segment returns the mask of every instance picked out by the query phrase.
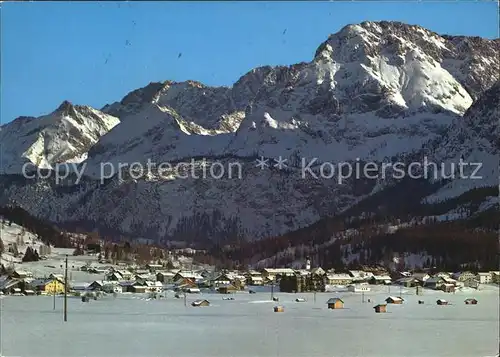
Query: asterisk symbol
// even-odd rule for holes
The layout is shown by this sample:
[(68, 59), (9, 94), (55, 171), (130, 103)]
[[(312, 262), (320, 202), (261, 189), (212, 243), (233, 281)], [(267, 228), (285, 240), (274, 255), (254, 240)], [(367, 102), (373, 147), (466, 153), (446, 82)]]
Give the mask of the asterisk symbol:
[(262, 170), (267, 167), (269, 167), (269, 162), (268, 164), (269, 159), (265, 159), (262, 155), (259, 160), (258, 158), (256, 161), (257, 162), (256, 167), (258, 167)]
[(282, 169), (287, 167), (286, 163), (287, 159), (283, 159), (282, 156), (279, 156), (278, 160), (274, 159), (274, 161), (277, 163), (273, 166), (281, 170)]

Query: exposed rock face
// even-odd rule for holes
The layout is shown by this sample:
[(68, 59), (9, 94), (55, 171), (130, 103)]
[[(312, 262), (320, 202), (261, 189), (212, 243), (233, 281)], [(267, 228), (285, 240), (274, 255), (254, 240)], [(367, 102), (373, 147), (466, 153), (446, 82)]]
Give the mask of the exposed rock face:
[[(61, 187), (48, 180), (33, 181), (0, 175), (0, 203), (13, 200), (33, 214), (63, 224), (77, 222), (109, 231), (154, 239), (196, 240), (213, 239), (260, 238), (296, 229), (343, 210), (385, 188), (391, 180), (346, 179), (339, 183), (338, 174), (330, 177), (316, 177), (325, 167), (322, 163), (388, 162), (427, 155), (437, 161), (454, 162), (463, 157), (469, 160), (483, 160), (486, 174), (484, 180), (462, 182), (455, 179), (428, 200), (437, 200), (456, 195), (451, 188), (458, 185), (466, 190), (490, 183), (499, 163), (491, 164), (498, 153), (498, 98), (499, 40), (439, 35), (421, 27), (394, 22), (366, 22), (347, 26), (320, 45), (312, 61), (289, 66), (259, 67), (242, 76), (232, 87), (209, 87), (194, 81), (152, 83), (125, 96), (121, 101), (106, 106), (99, 111), (66, 103), (49, 116), (40, 118), (20, 118), (2, 127), (2, 140), (14, 140), (23, 144), (7, 146), (9, 159), (2, 165), (15, 173), (24, 157), (42, 168), (64, 161), (82, 162), (87, 177), (79, 184)], [(161, 174), (156, 168), (148, 172), (129, 171), (100, 185), (102, 163), (117, 172), (120, 164), (145, 164), (148, 159), (157, 164), (187, 162), (181, 170), (171, 167)], [(206, 174), (214, 162), (220, 162), (224, 170), (222, 177)], [(261, 156), (270, 159), (265, 170), (257, 169), (255, 160)], [(279, 156), (286, 160), (287, 169), (271, 167)], [(310, 162), (311, 172), (302, 170)]]

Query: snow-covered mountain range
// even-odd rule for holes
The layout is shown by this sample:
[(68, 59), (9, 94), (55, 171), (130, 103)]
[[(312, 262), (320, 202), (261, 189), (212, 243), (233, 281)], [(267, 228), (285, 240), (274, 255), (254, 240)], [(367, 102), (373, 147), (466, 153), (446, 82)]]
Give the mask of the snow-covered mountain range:
[(9, 123), (0, 127), (1, 158), (0, 163), (0, 173), (20, 173), (24, 163), (29, 162), (35, 167), (51, 169), (55, 164), (64, 162), (77, 163), (84, 161), (90, 148), (105, 134), (120, 122), (119, 119), (87, 106), (73, 105), (65, 100), (54, 112), (38, 118), (30, 117), (20, 117)]
[[(40, 167), (50, 167), (59, 162), (79, 162), (86, 177), (77, 184), (56, 185), (51, 179), (24, 179), (17, 175), (0, 175), (0, 203), (13, 202), (39, 217), (59, 223), (100, 229), (108, 234), (175, 240), (261, 238), (297, 229), (342, 211), (396, 182), (385, 178), (352, 177), (338, 182), (337, 177), (315, 177), (342, 162), (380, 164), (398, 161), (405, 163), (427, 155), (433, 162), (456, 163), (460, 160), (483, 163), (481, 180), (452, 179), (424, 200), (434, 202), (456, 196), (474, 187), (493, 186), (498, 183), (498, 82), (500, 41), (460, 36), (442, 36), (421, 27), (394, 22), (365, 22), (347, 26), (321, 44), (310, 62), (288, 66), (260, 67), (252, 70), (230, 87), (209, 87), (194, 81), (152, 83), (128, 94), (120, 101), (98, 110), (65, 104), (48, 116), (35, 119), (18, 119), (1, 127), (2, 172), (16, 174), (25, 159)], [(154, 164), (170, 163), (162, 173), (156, 167), (140, 174), (138, 164), (146, 165), (148, 160)], [(108, 171), (123, 172), (101, 183), (103, 162)], [(267, 158), (269, 167), (257, 168), (255, 159)], [(278, 157), (285, 160), (286, 168), (272, 167)], [(174, 165), (180, 162), (187, 163), (178, 171)], [(136, 163), (134, 171), (122, 165)], [(304, 172), (304, 165), (309, 163), (311, 171)], [(207, 176), (207, 167), (217, 169)]]

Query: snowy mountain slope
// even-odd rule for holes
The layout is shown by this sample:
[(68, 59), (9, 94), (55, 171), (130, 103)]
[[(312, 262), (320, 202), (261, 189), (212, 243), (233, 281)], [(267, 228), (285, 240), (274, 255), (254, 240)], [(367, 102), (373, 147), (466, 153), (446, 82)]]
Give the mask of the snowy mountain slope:
[(246, 104), (245, 100), (233, 101), (231, 94), (231, 89), (226, 87), (208, 87), (198, 82), (193, 81), (179, 82), (166, 81), (159, 83), (151, 83), (147, 86), (130, 93), (120, 101), (104, 107), (102, 111), (121, 118), (139, 114), (145, 109), (153, 105), (164, 107), (169, 107), (187, 122), (195, 124), (209, 131), (218, 132), (232, 132), (239, 126), (239, 121)]
[(463, 167), (463, 176), (457, 171), (453, 180), (431, 196), (426, 198), (426, 202), (435, 202), (451, 198), (478, 187), (497, 186), (499, 178), (500, 132), (499, 120), (500, 116), (500, 81), (497, 81), (491, 88), (484, 92), (465, 114), (463, 118), (456, 119), (442, 139), (429, 143), (423, 150), (430, 155), (431, 161), (440, 163), (446, 167), (446, 175), (451, 175), (453, 163), (455, 164), (455, 171), (459, 170), (457, 165), (461, 159), (469, 165)]
[(21, 117), (0, 127), (1, 159), (0, 172), (11, 173), (19, 173), (24, 162), (30, 162), (35, 166), (42, 168), (52, 168), (55, 164), (63, 162), (78, 163), (86, 159), (88, 151), (99, 139), (103, 135), (119, 123), (117, 118), (103, 113), (87, 106), (75, 106), (65, 100), (52, 114), (37, 118), (29, 117)]
[[(120, 102), (107, 106), (102, 110), (122, 118), (133, 117), (141, 122), (150, 116), (147, 108), (152, 105), (168, 107), (187, 123), (200, 128), (198, 135), (183, 136), (173, 144), (144, 150), (134, 147), (132, 156), (168, 161), (184, 158), (189, 154), (203, 156), (209, 154), (216, 156), (227, 155), (246, 156), (258, 154), (269, 157), (279, 154), (289, 159), (299, 156), (318, 157), (318, 153), (327, 154), (321, 160), (381, 159), (397, 155), (402, 151), (418, 149), (425, 142), (436, 137), (450, 124), (454, 116), (463, 114), (477, 94), (475, 89), (468, 91), (464, 88), (483, 88), (477, 83), (489, 82), (495, 77), (484, 68), (485, 73), (464, 65), (478, 62), (478, 54), (490, 64), (498, 64), (498, 59), (487, 51), (498, 47), (498, 41), (443, 37), (417, 26), (383, 22), (379, 23), (366, 22), (359, 25), (349, 25), (320, 45), (312, 62), (289, 66), (265, 67), (254, 69), (239, 80), (230, 88), (210, 88), (193, 81), (178, 83), (171, 82), (153, 83), (129, 94)], [(130, 135), (148, 137), (149, 124), (142, 132), (136, 127), (110, 133), (110, 141), (123, 143), (128, 141)], [(114, 156), (98, 144), (94, 150), (99, 156), (90, 151), (88, 164), (93, 167), (105, 157)], [(215, 139), (205, 134), (213, 135), (237, 130), (233, 138), (224, 135)], [(233, 125), (223, 126), (224, 118), (230, 118)], [(280, 129), (274, 128), (268, 118), (279, 124)], [(400, 119), (390, 121), (386, 118)]]
[[(156, 163), (186, 162), (195, 167), (185, 178), (181, 177), (188, 169), (161, 175), (157, 172), (111, 179), (102, 184), (89, 178), (71, 187), (58, 187), (49, 180), (29, 181), (12, 176), (0, 175), (0, 204), (13, 201), (33, 214), (58, 223), (97, 227), (114, 235), (124, 234), (155, 239), (216, 240), (253, 239), (279, 234), (312, 224), (322, 218), (342, 211), (378, 192), (384, 193), (389, 181), (368, 179), (346, 180), (339, 185), (335, 178), (319, 179), (301, 176), (302, 157), (308, 162), (316, 158), (315, 169), (323, 162), (337, 164), (341, 162), (372, 161), (376, 163), (420, 157), (427, 153), (436, 160), (459, 160), (465, 134), (468, 159), (492, 160), (497, 151), (486, 143), (494, 139), (492, 128), (483, 123), (491, 109), (480, 110), (483, 90), (491, 87), (498, 78), (498, 73), (490, 70), (499, 64), (495, 54), (500, 41), (461, 37), (440, 36), (420, 27), (391, 22), (368, 23), (349, 25), (320, 45), (312, 61), (289, 66), (259, 67), (244, 75), (231, 87), (211, 88), (193, 81), (152, 83), (130, 93), (119, 102), (104, 107), (102, 111), (120, 119), (120, 123), (103, 136), (88, 152), (86, 173), (96, 180), (102, 163), (119, 164), (146, 163), (148, 159)], [(288, 170), (256, 169), (255, 160), (260, 156), (287, 159)], [(221, 178), (208, 178), (201, 173), (215, 161), (219, 161), (225, 171)], [(242, 178), (227, 177), (229, 164), (241, 164)], [(477, 121), (486, 129), (474, 134)], [(389, 199), (382, 194), (380, 205)], [(468, 109), (475, 98), (478, 102)]]

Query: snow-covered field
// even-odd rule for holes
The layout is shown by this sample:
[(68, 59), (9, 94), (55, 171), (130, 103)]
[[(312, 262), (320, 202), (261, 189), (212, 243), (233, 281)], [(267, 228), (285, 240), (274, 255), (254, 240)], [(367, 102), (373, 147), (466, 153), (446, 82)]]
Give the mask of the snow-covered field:
[[(107, 296), (99, 300), (83, 304), (79, 298), (68, 298), (68, 321), (64, 324), (62, 312), (63, 299), (58, 298), (56, 312), (52, 306), (52, 297), (2, 297), (1, 336), (1, 353), (5, 356), (40, 357), (74, 356), (103, 357), (147, 356), (206, 357), (269, 357), (273, 356), (298, 357), (384, 356), (427, 357), (431, 356), (478, 357), (497, 355), (499, 347), (499, 288), (488, 286), (479, 291), (458, 292), (454, 294), (427, 291), (421, 296), (416, 296), (413, 289), (402, 291), (404, 305), (388, 305), (388, 313), (376, 314), (372, 307), (390, 295), (399, 295), (399, 288), (380, 287), (378, 292), (365, 293), (363, 304), (361, 294), (345, 293), (317, 293), (315, 302), (312, 294), (276, 294), (285, 308), (284, 313), (274, 313), (269, 293), (237, 293), (234, 301), (224, 301), (219, 294), (189, 295), (186, 308), (182, 299), (175, 299), (170, 293), (166, 299), (150, 300), (134, 295)], [(345, 301), (345, 310), (327, 310), (326, 300), (337, 295)], [(212, 304), (208, 307), (191, 307), (190, 302), (200, 297), (208, 299)], [(463, 300), (473, 296), (479, 301), (478, 305), (465, 305)], [(447, 299), (452, 305), (438, 306), (435, 301), (440, 298)], [(298, 297), (306, 298), (306, 302), (293, 302)], [(418, 304), (417, 300), (425, 300), (425, 305)]]

